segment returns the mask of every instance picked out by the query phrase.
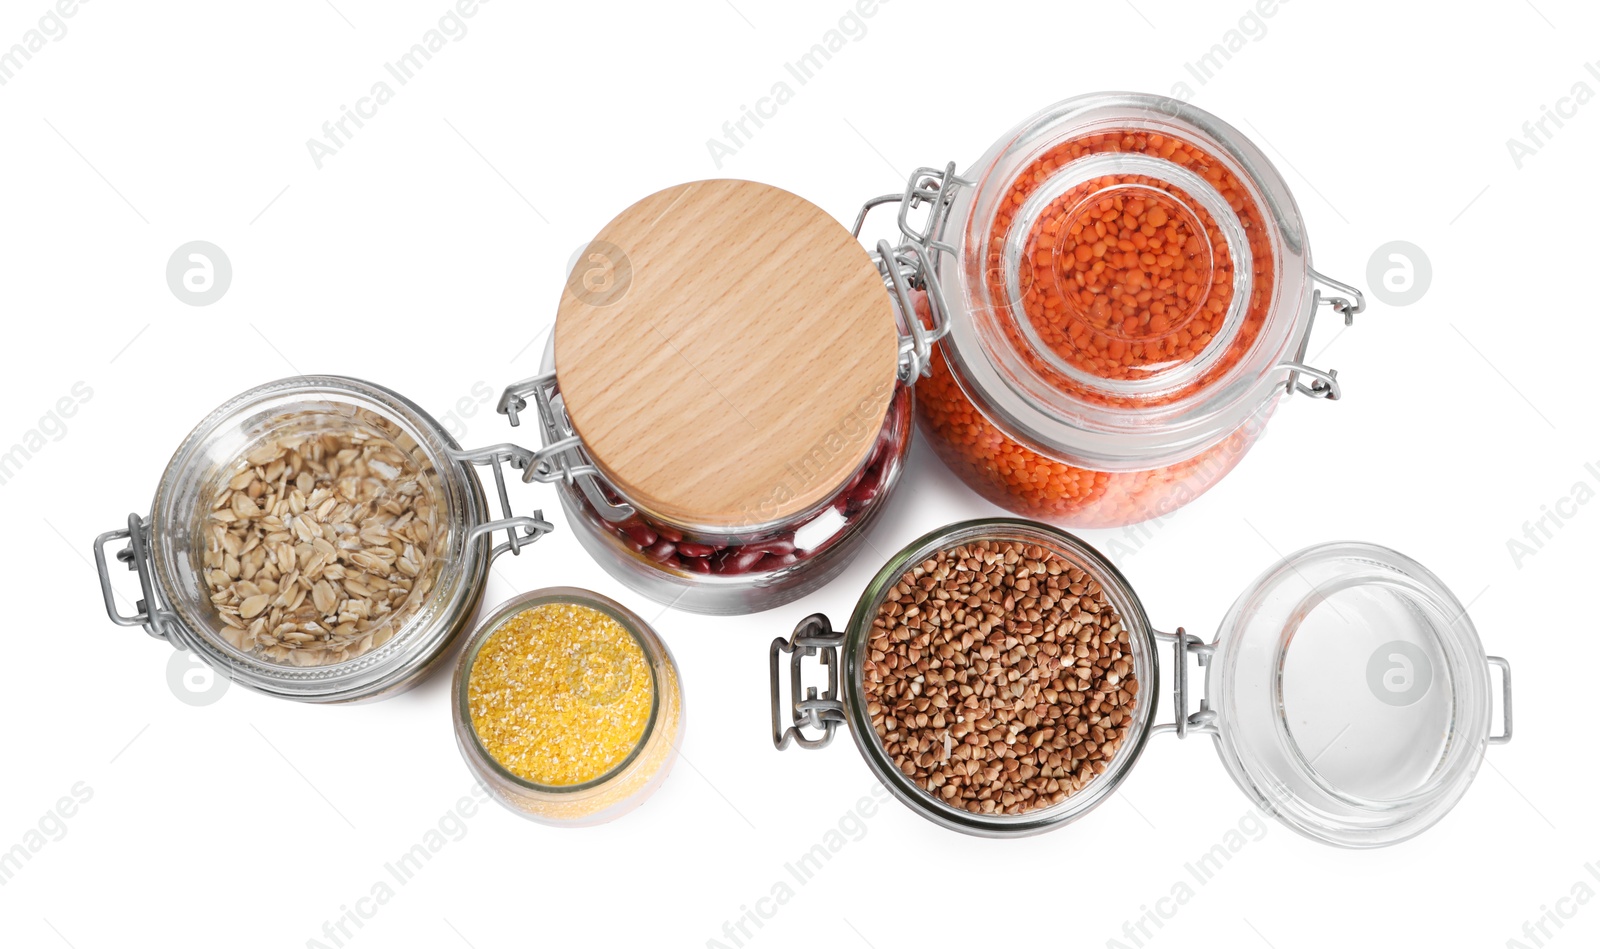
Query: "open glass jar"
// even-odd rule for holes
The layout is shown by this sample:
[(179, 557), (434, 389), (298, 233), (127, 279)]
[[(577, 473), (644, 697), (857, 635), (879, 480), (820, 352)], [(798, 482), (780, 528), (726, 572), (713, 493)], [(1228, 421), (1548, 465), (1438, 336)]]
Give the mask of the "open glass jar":
[[(927, 347), (922, 327), (903, 320), (886, 286), (903, 278), (819, 208), (783, 190), (753, 182), (717, 180), (668, 188), (626, 209), (587, 246), (564, 292), (541, 375), (508, 387), (498, 405), (515, 426), (532, 400), (545, 445), (524, 478), (554, 482), (575, 534), (600, 564), (619, 581), (664, 604), (705, 613), (743, 613), (774, 607), (810, 592), (834, 577), (851, 559), (897, 483), (911, 435), (911, 380)], [(774, 234), (782, 234), (781, 254), (770, 250)]]
[[(230, 679), (267, 694), (309, 702), (348, 702), (392, 695), (416, 683), (441, 659), (478, 610), (492, 560), (503, 552), (517, 553), (552, 528), (540, 515), (512, 516), (501, 463), (520, 468), (532, 463), (533, 451), (506, 444), (465, 452), (429, 414), (399, 394), (368, 382), (339, 376), (297, 376), (259, 386), (234, 397), (207, 416), (180, 445), (162, 474), (149, 516), (129, 515), (127, 527), (97, 537), (95, 555), (108, 615), (119, 626), (141, 626), (152, 636), (189, 650)], [(107, 543), (126, 541), (115, 556), (138, 574), (141, 596), (132, 615), (119, 610), (105, 553)], [(473, 466), (492, 469), (503, 516), (494, 520)], [(501, 530), (508, 539), (493, 547), (491, 537)]]
[(458, 746), (472, 773), (496, 799), (517, 814), (542, 823), (574, 827), (606, 823), (639, 806), (663, 783), (676, 759), (687, 719), (677, 666), (669, 650), (645, 621), (608, 597), (575, 588), (550, 588), (516, 596), (491, 612), (468, 641), (458, 663), (453, 689), (452, 720)]
[[(1129, 582), (1099, 552), (1069, 533), (1027, 520), (987, 519), (954, 524), (918, 539), (890, 560), (867, 587), (842, 632), (817, 613), (770, 647), (774, 745), (825, 746), (842, 724), (872, 771), (902, 803), (941, 826), (982, 837), (1022, 836), (1054, 829), (1083, 815), (1115, 792), (1155, 732), (1212, 736), (1229, 774), (1258, 806), (1308, 838), (1358, 849), (1405, 841), (1436, 823), (1466, 793), (1488, 745), (1511, 739), (1511, 673), (1504, 659), (1485, 656), (1467, 612), (1436, 576), (1405, 556), (1371, 544), (1333, 543), (1300, 550), (1261, 575), (1235, 602), (1211, 643), (1183, 631), (1158, 633)], [(998, 611), (981, 611), (974, 576), (1008, 548), (1027, 551), (1036, 601), (1020, 594)], [(1013, 671), (1059, 666), (1069, 684), (1040, 693), (1039, 705), (1012, 706)], [(1175, 721), (1157, 725), (1161, 643), (1171, 647)], [(1052, 615), (1051, 600), (1069, 589), (1100, 598), (1090, 614)], [(825, 691), (802, 687), (802, 659), (819, 655), (829, 677)], [(1502, 731), (1494, 733), (1491, 665), (1501, 669)], [(1190, 659), (1206, 669), (1204, 694), (1191, 712)], [(788, 722), (783, 713), (780, 658), (790, 652)], [(988, 621), (974, 638), (967, 611)], [(911, 686), (899, 692), (880, 684), (892, 677)], [(979, 679), (998, 670), (999, 693)]]
[[(1280, 399), (1296, 392), (1332, 400), (1341, 394), (1336, 374), (1304, 365), (1314, 314), (1325, 303), (1349, 321), (1365, 306), (1359, 290), (1313, 272), (1303, 220), (1285, 182), (1260, 150), (1236, 129), (1196, 107), (1161, 96), (1108, 92), (1069, 99), (1028, 118), (999, 141), (962, 177), (949, 166), (917, 170), (904, 193), (876, 198), (863, 209), (900, 201), (901, 253), (930, 264), (911, 276), (915, 301), (941, 338), (918, 392), (918, 420), (937, 453), (978, 494), (1020, 515), (1065, 526), (1112, 527), (1165, 515), (1220, 481), (1252, 445)], [(1338, 294), (1324, 298), (1318, 282)]]

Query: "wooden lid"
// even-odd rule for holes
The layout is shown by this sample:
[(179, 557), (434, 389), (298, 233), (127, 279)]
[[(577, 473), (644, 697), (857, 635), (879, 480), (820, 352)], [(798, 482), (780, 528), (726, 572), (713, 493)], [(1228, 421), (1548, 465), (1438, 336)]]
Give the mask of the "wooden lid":
[(792, 517), (835, 493), (865, 459), (880, 430), (897, 380), (898, 332), (889, 293), (869, 256), (848, 230), (813, 204), (780, 189), (748, 181), (710, 180), (668, 188), (633, 205), (606, 226), (583, 252), (563, 295), (554, 330), (555, 365), (566, 411), (596, 465), (625, 496), (650, 512), (689, 525), (735, 530)]

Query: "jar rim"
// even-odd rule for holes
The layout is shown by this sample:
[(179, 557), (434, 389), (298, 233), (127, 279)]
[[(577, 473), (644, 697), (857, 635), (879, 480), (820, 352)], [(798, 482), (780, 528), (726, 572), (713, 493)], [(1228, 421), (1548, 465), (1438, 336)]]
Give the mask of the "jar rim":
[[(1484, 649), (1465, 607), (1436, 575), (1411, 558), (1387, 548), (1364, 542), (1331, 542), (1304, 548), (1275, 563), (1243, 591), (1221, 623), (1206, 683), (1207, 700), (1217, 711), (1217, 751), (1229, 773), (1250, 798), (1268, 804), (1280, 821), (1302, 835), (1327, 843), (1354, 848), (1383, 846), (1411, 838), (1441, 820), (1467, 790), (1479, 769), (1491, 727), (1492, 701)], [(1402, 631), (1382, 624), (1383, 616), (1338, 617), (1341, 629), (1371, 628), (1373, 639), (1406, 635), (1428, 640), (1444, 667), (1430, 672), (1430, 688), (1440, 689), (1449, 718), (1438, 754), (1424, 761), (1428, 771), (1411, 786), (1380, 794), (1345, 785), (1315, 763), (1346, 733), (1341, 730), (1318, 755), (1310, 755), (1295, 732), (1294, 718), (1316, 726), (1305, 705), (1290, 713), (1287, 657), (1318, 608), (1347, 592), (1381, 596), (1401, 605), (1412, 626)], [(1435, 731), (1430, 720), (1383, 718), (1384, 730), (1415, 746)], [(1355, 673), (1360, 663), (1341, 663), (1334, 667)], [(1367, 643), (1341, 636), (1359, 652)], [(1319, 650), (1319, 661), (1338, 658)], [(1358, 714), (1348, 709), (1350, 729)]]
[[(736, 544), (752, 538), (764, 538), (798, 524), (805, 524), (825, 515), (837, 502), (836, 492), (847, 488), (853, 476), (871, 464), (877, 449), (876, 445), (834, 487), (834, 494), (825, 495), (808, 506), (787, 514), (759, 519), (754, 517), (738, 522), (716, 522), (665, 513), (629, 493), (613, 481), (594, 461), (579, 435), (579, 449), (587, 463), (595, 464), (595, 476), (604, 487), (637, 513), (686, 533), (702, 537), (725, 538)], [(892, 426), (900, 412), (910, 413), (909, 401), (914, 395), (914, 389), (903, 381), (896, 380), (885, 408), (883, 421), (879, 425), (880, 430)], [(555, 372), (555, 338), (552, 332), (546, 341), (539, 370), (545, 373)], [(909, 451), (911, 426), (908, 424), (894, 451), (903, 458)], [(561, 412), (565, 412), (564, 395), (557, 388), (552, 403)]]
[[(900, 800), (922, 816), (943, 827), (976, 836), (1013, 837), (1040, 834), (1083, 816), (1112, 795), (1131, 771), (1154, 731), (1160, 688), (1160, 674), (1155, 633), (1140, 599), (1117, 567), (1091, 545), (1072, 534), (1049, 525), (1020, 519), (999, 517), (974, 519), (950, 524), (919, 537), (886, 561), (864, 590), (849, 621), (841, 653), (842, 698), (848, 728), (861, 755), (877, 778)], [(1140, 689), (1128, 734), (1105, 771), (1060, 803), (1013, 815), (976, 814), (950, 805), (917, 786), (890, 760), (868, 715), (864, 679), (864, 647), (874, 617), (886, 594), (908, 569), (938, 551), (964, 543), (988, 539), (1041, 545), (1097, 579), (1127, 628)]]
[[(501, 779), (525, 792), (559, 798), (596, 790), (623, 776), (631, 769), (656, 734), (662, 710), (662, 686), (656, 667), (658, 662), (674, 663), (671, 655), (649, 624), (623, 605), (596, 592), (574, 587), (546, 587), (516, 595), (500, 604), (480, 621), (461, 651), (453, 686), (452, 710), (463, 752)], [(510, 771), (485, 749), (472, 723), (469, 701), (469, 687), (471, 670), (484, 645), (507, 621), (524, 612), (552, 602), (590, 608), (609, 616), (625, 629), (643, 651), (651, 678), (651, 707), (644, 729), (634, 746), (622, 760), (602, 774), (585, 782), (569, 785), (548, 785), (528, 780)]]
[[(1142, 470), (1182, 462), (1221, 442), (1284, 391), (1290, 373), (1284, 366), (1308, 331), (1313, 308), (1310, 258), (1301, 215), (1284, 179), (1260, 149), (1241, 132), (1211, 114), (1179, 100), (1148, 94), (1113, 92), (1073, 97), (1041, 110), (1002, 136), (963, 178), (973, 184), (956, 197), (945, 233), (954, 236), (959, 253), (939, 254), (940, 280), (949, 290), (946, 295), (953, 314), (943, 348), (961, 390), (989, 420), (1022, 443), (1072, 464), (1105, 472)], [(984, 280), (991, 226), (1000, 200), (1007, 197), (1019, 173), (1050, 148), (1083, 135), (1128, 128), (1168, 134), (1201, 147), (1227, 168), (1249, 192), (1266, 221), (1274, 280), (1262, 327), (1240, 359), (1188, 393), (1154, 400), (1085, 398), (1060, 389), (1028, 366), (1002, 332), (1002, 320), (1021, 321), (1003, 301), (990, 300)], [(1201, 362), (1170, 375), (1162, 385), (1192, 382)]]
[[(221, 404), (194, 427), (177, 448), (162, 473), (152, 505), (150, 543), (156, 585), (173, 618), (168, 627), (183, 647), (195, 650), (208, 663), (244, 686), (276, 696), (314, 702), (348, 702), (388, 694), (414, 683), (434, 667), (477, 610), (488, 581), (489, 539), (466, 540), (470, 527), (485, 520), (488, 502), (477, 479), (450, 456), (460, 446), (425, 410), (397, 392), (365, 380), (335, 375), (301, 375), (282, 378), (247, 389)], [(426, 607), (400, 628), (389, 642), (342, 663), (305, 667), (267, 662), (242, 653), (223, 641), (210, 618), (192, 608), (183, 576), (194, 512), (186, 508), (187, 491), (200, 489), (211, 473), (205, 452), (229, 425), (274, 403), (316, 398), (376, 414), (410, 436), (438, 476), (448, 534), (439, 575)]]

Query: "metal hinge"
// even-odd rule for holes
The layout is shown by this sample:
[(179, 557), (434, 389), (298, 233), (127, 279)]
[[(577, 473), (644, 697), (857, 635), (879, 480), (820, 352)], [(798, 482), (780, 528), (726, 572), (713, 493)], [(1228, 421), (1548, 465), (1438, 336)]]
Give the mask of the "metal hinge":
[[(1315, 398), (1336, 401), (1342, 396), (1336, 370), (1319, 370), (1304, 363), (1318, 309), (1322, 305), (1327, 305), (1342, 316), (1345, 327), (1352, 325), (1354, 316), (1365, 309), (1365, 296), (1359, 289), (1311, 270), (1313, 283), (1320, 283), (1338, 293), (1324, 297), (1322, 288), (1314, 289), (1311, 315), (1293, 360), (1282, 365), (1290, 371), (1285, 390), (1291, 395), (1297, 392)], [(1300, 375), (1312, 376), (1311, 384), (1307, 384), (1300, 381)]]
[[(141, 626), (153, 638), (169, 640), (178, 645), (178, 639), (167, 634), (176, 618), (161, 605), (153, 579), (154, 571), (149, 549), (149, 520), (137, 514), (129, 514), (126, 528), (101, 533), (94, 542), (94, 556), (107, 612), (112, 622), (122, 626)], [(125, 539), (127, 544), (115, 553), (116, 559), (138, 574), (141, 596), (135, 605), (136, 614), (124, 616), (117, 607), (105, 550), (106, 544)]]
[(529, 396), (533, 399), (540, 424), (542, 447), (532, 454), (532, 462), (524, 468), (523, 480), (545, 483), (563, 482), (578, 487), (592, 506), (608, 521), (619, 522), (633, 516), (636, 510), (629, 504), (611, 502), (598, 482), (599, 471), (584, 454), (580, 437), (575, 432), (559, 400), (559, 389), (555, 371), (550, 371), (505, 387), (496, 410), (506, 416), (513, 427), (520, 425), (520, 413), (526, 409)]
[(1189, 658), (1192, 654), (1200, 667), (1207, 667), (1215, 651), (1215, 645), (1207, 643), (1179, 627), (1175, 633), (1154, 632), (1157, 641), (1173, 643), (1174, 671), (1174, 722), (1154, 725), (1151, 733), (1174, 732), (1181, 739), (1191, 733), (1217, 735), (1217, 712), (1210, 708), (1205, 696), (1201, 697), (1198, 711), (1189, 713)]
[(464, 465), (488, 467), (492, 472), (502, 517), (474, 525), (470, 528), (467, 539), (469, 544), (478, 538), (502, 530), (507, 532), (508, 540), (491, 548), (490, 562), (504, 553), (519, 555), (522, 547), (533, 543), (553, 529), (553, 524), (543, 519), (542, 510), (536, 510), (531, 517), (512, 515), (504, 474), (501, 466), (504, 462), (514, 469), (522, 470), (534, 463), (535, 452), (508, 442), (473, 450), (450, 449), (452, 460)]
[[(826, 616), (819, 613), (807, 617), (799, 623), (790, 639), (777, 638), (772, 641), (769, 655), (773, 743), (778, 750), (784, 750), (791, 740), (805, 749), (823, 748), (831, 742), (839, 725), (845, 722), (844, 708), (840, 696), (839, 648), (843, 643), (845, 634), (834, 632)], [(814, 686), (802, 690), (802, 659), (820, 655), (820, 663), (827, 668), (828, 688), (819, 696)], [(780, 653), (790, 653), (790, 676), (791, 722), (786, 729), (782, 720)], [(820, 735), (807, 735), (805, 730), (820, 731)]]
[[(974, 184), (956, 175), (953, 161), (942, 169), (919, 167), (910, 177), (904, 192), (882, 195), (864, 202), (851, 232), (859, 239), (869, 212), (880, 205), (899, 203), (897, 222), (901, 240), (897, 245), (880, 239), (872, 255), (886, 286), (896, 300), (902, 320), (899, 354), (899, 376), (906, 383), (929, 373), (932, 347), (950, 331), (950, 310), (937, 276), (940, 253), (956, 254), (955, 248), (944, 241), (944, 231), (959, 188)], [(923, 323), (914, 294), (917, 290), (925, 294), (929, 323)], [(912, 213), (927, 207), (927, 212), (920, 222), (913, 222)]]

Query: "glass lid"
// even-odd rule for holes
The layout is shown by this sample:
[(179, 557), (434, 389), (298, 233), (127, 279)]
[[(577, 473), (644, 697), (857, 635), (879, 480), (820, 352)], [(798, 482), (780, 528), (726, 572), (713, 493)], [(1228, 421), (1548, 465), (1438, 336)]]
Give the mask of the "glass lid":
[(1138, 470), (1183, 460), (1228, 435), (1284, 385), (1283, 366), (1307, 331), (1314, 301), (1303, 223), (1286, 183), (1255, 144), (1219, 118), (1174, 99), (1131, 93), (1107, 93), (1069, 99), (1033, 115), (1001, 139), (965, 176), (972, 198), (956, 202), (947, 226), (962, 252), (941, 258), (941, 275), (956, 309), (944, 349), (984, 411), (1025, 442), (1106, 471)]
[[(1367, 543), (1332, 543), (1304, 549), (1269, 569), (1238, 599), (1223, 622), (1209, 659), (1204, 716), (1215, 730), (1222, 759), (1239, 786), (1288, 826), (1314, 839), (1349, 847), (1376, 847), (1407, 839), (1437, 823), (1465, 792), (1477, 772), (1487, 744), (1510, 739), (1509, 668), (1503, 660), (1486, 656), (1466, 609), (1435, 575), (1403, 554)], [(1505, 724), (1502, 734), (1492, 734), (1494, 696), (1489, 665), (1501, 666)]]

